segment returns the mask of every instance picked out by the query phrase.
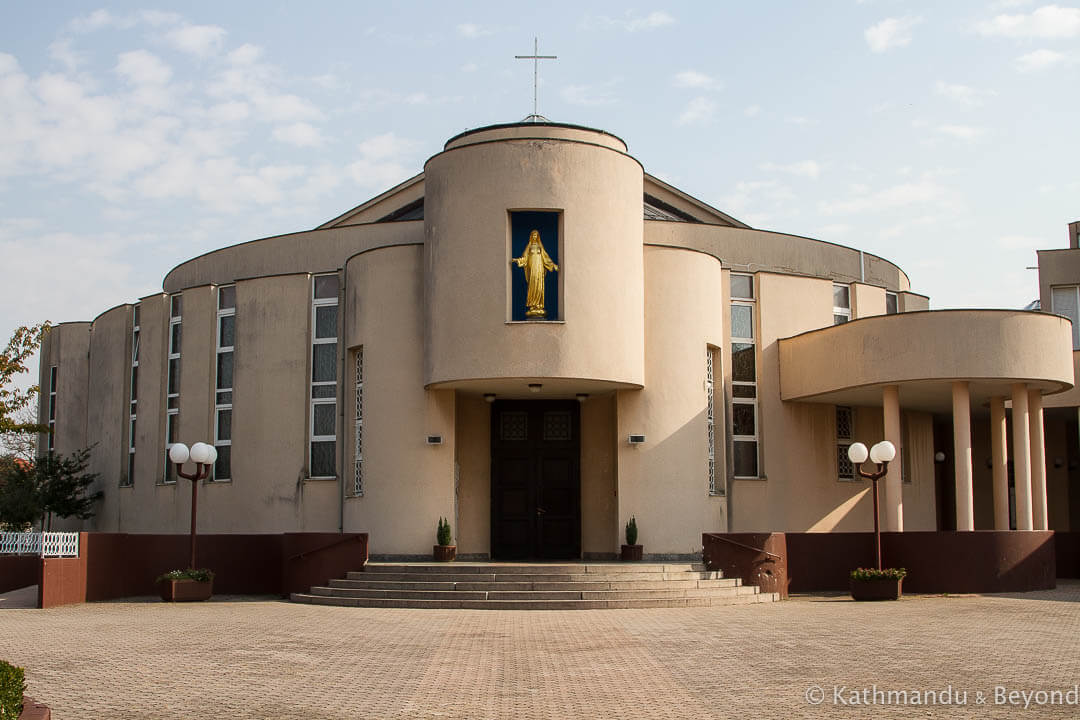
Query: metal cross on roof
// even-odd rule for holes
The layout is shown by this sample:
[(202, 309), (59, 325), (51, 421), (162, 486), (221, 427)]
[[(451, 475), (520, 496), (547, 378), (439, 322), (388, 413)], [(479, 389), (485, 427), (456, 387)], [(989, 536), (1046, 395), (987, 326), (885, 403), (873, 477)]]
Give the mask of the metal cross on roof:
[(557, 59), (557, 56), (542, 56), (538, 54), (538, 38), (534, 37), (534, 54), (530, 56), (515, 55), (515, 59), (530, 59), (534, 60), (534, 105), (533, 114), (526, 118), (526, 121), (536, 122), (546, 120), (538, 114), (537, 98), (538, 76), (538, 61), (541, 59)]

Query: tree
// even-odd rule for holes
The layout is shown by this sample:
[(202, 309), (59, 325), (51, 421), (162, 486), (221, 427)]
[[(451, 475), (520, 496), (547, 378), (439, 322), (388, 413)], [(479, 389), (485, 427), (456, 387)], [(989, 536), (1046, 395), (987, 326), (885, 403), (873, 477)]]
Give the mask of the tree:
[(8, 463), (0, 462), (0, 524), (13, 529), (24, 529), (39, 518), (42, 531), (51, 529), (52, 517), (88, 519), (94, 515), (93, 505), (104, 496), (101, 490), (90, 492), (90, 486), (99, 478), (98, 473), (86, 473), (91, 448), (84, 448), (64, 457), (52, 452), (32, 463), (19, 459), (11, 459)]
[(14, 531), (26, 531), (30, 525), (41, 517), (41, 507), (31, 465), (22, 459), (5, 456), (0, 458), (0, 529)]
[(93, 505), (104, 496), (103, 491), (89, 492), (90, 486), (97, 481), (99, 474), (86, 472), (92, 448), (83, 448), (74, 452), (68, 457), (59, 456), (51, 451), (34, 464), (41, 501), (42, 513), (42, 528), (46, 527), (46, 515), (50, 529), (53, 514), (62, 518), (75, 517), (86, 520), (94, 515)]
[(31, 406), (39, 390), (37, 384), (25, 389), (11, 387), (14, 376), (28, 371), (27, 362), (38, 349), (45, 335), (51, 328), (50, 322), (46, 321), (33, 326), (24, 326), (17, 328), (4, 350), (0, 354), (0, 437), (9, 433), (30, 433), (47, 432), (49, 427), (33, 423), (22, 422), (16, 419), (16, 414)]

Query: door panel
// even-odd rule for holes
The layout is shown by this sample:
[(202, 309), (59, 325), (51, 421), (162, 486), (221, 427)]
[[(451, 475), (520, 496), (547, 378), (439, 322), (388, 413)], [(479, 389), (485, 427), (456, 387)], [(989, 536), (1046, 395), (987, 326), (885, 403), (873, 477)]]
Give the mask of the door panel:
[(580, 557), (580, 408), (575, 401), (500, 401), (493, 404), (492, 413), (492, 556), (498, 559), (544, 558), (565, 559)]

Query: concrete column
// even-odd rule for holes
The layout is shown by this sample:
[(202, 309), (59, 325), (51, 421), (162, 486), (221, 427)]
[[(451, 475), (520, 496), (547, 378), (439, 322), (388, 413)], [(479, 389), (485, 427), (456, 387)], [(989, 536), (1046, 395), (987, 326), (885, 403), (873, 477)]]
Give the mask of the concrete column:
[(1007, 463), (1007, 430), (1004, 397), (997, 396), (991, 398), (990, 404), (991, 416), (990, 438), (992, 459), (994, 520), (994, 530), (1009, 530), (1009, 505)]
[(1045, 443), (1042, 401), (1041, 392), (1037, 389), (1029, 389), (1028, 394), (1030, 445), (1033, 523), (1033, 530), (1048, 530)]
[(970, 416), (970, 393), (967, 381), (955, 381), (952, 386), (955, 484), (956, 508), (956, 527), (958, 531), (974, 531), (973, 479)]
[(1017, 530), (1033, 530), (1033, 518), (1030, 463), (1030, 435), (1027, 384), (1017, 383), (1012, 386), (1013, 451), (1016, 518)]
[(896, 457), (889, 465), (888, 472), (885, 478), (884, 531), (903, 532), (902, 446), (901, 421), (899, 402), (899, 389), (897, 385), (889, 385), (883, 389), (884, 433), (885, 439), (892, 443), (896, 450)]

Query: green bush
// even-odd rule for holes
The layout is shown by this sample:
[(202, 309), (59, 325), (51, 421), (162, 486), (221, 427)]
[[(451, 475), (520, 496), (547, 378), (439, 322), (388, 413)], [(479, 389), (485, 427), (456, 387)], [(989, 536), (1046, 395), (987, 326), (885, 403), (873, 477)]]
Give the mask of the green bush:
[(214, 574), (210, 569), (194, 569), (176, 570), (170, 571), (159, 576), (155, 582), (160, 582), (166, 580), (179, 580), (188, 579), (198, 581), (208, 581), (213, 579)]
[(25, 690), (24, 673), (23, 668), (16, 667), (4, 661), (0, 661), (0, 720), (17, 720), (21, 712), (23, 703), (23, 695)]
[(635, 516), (632, 515), (625, 528), (626, 544), (631, 546), (637, 544), (638, 530)]
[(450, 546), (452, 537), (451, 532), (451, 526), (445, 518), (440, 517), (440, 518), (437, 530), (437, 544), (441, 546)]
[(879, 570), (874, 568), (858, 568), (851, 571), (850, 576), (852, 580), (870, 580), (881, 579), (900, 580), (904, 578), (907, 573), (905, 568), (887, 568)]

